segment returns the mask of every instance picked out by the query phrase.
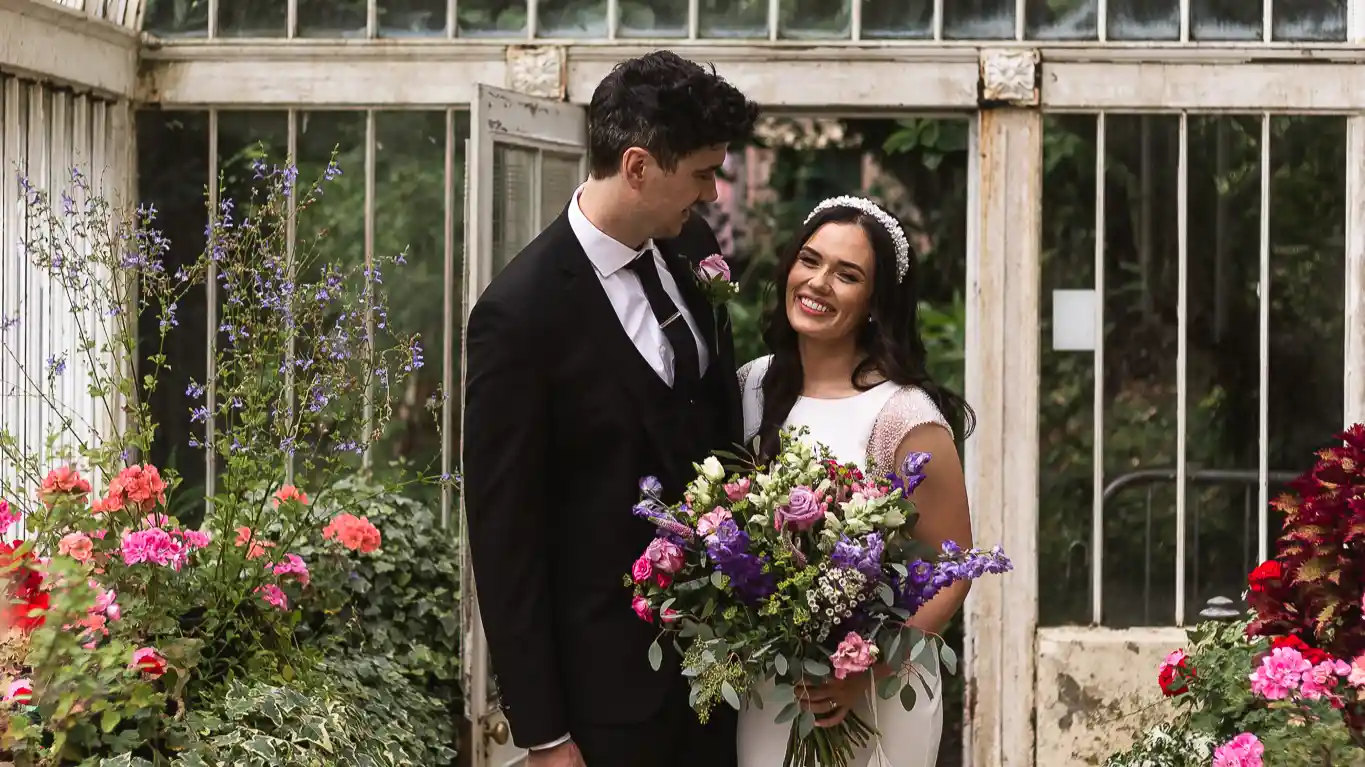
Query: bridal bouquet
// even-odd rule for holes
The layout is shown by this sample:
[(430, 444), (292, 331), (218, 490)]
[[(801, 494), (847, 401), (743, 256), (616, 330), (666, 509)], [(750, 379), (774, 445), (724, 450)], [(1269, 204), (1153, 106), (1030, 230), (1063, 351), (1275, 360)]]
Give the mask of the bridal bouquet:
[[(805, 441), (803, 432), (783, 432), (777, 457), (764, 467), (726, 453), (719, 456), (739, 464), (728, 469), (714, 456), (701, 463), (680, 504), (663, 504), (658, 481), (650, 477), (641, 481), (642, 499), (633, 512), (656, 525), (658, 534), (632, 568), (633, 609), (641, 619), (660, 624), (661, 636), (675, 642), (691, 687), (690, 703), (704, 722), (720, 700), (738, 710), (745, 702), (762, 708), (758, 685), (772, 678), (780, 707), (776, 723), (792, 722), (784, 767), (846, 767), (875, 731), (853, 712), (837, 725), (817, 728), (815, 714), (802, 710), (796, 696), (797, 686), (818, 684), (880, 667), (888, 672), (875, 685), (881, 699), (897, 697), (908, 711), (916, 702), (912, 676), (923, 680), (924, 671), (908, 662), (930, 647), (944, 667), (953, 672), (957, 658), (941, 639), (905, 625), (919, 607), (952, 582), (1010, 570), (1011, 564), (999, 549), (965, 551), (949, 541), (939, 552), (926, 551), (909, 536), (917, 514), (908, 496), (923, 479), (929, 453), (909, 454), (898, 474), (868, 478), (854, 465), (833, 461), (823, 446)], [(649, 649), (650, 664), (658, 671), (664, 654), (658, 640)]]

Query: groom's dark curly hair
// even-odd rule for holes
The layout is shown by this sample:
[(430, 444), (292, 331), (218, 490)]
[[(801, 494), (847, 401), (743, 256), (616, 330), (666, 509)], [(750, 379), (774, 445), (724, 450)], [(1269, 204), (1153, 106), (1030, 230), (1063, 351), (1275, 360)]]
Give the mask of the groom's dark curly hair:
[(664, 170), (673, 171), (680, 159), (710, 146), (744, 140), (751, 135), (760, 107), (715, 73), (714, 67), (707, 68), (664, 49), (621, 62), (603, 79), (594, 92), (588, 108), (589, 143), (588, 152), (591, 175), (596, 178), (612, 177), (618, 171), (621, 156), (629, 147), (641, 147), (649, 151)]

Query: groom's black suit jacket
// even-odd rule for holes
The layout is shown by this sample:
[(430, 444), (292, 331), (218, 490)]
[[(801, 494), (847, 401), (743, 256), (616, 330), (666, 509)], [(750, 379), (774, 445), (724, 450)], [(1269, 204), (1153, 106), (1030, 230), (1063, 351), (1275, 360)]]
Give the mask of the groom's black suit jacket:
[(665, 641), (665, 665), (657, 673), (648, 664), (648, 648), (659, 632), (634, 615), (624, 577), (655, 533), (653, 526), (632, 516), (641, 476), (658, 476), (671, 503), (695, 474), (691, 463), (739, 442), (742, 422), (728, 314), (707, 302), (692, 274), (697, 261), (720, 250), (710, 227), (698, 216), (691, 216), (679, 237), (657, 243), (711, 353), (703, 384), (683, 393), (669, 388), (639, 353), (622, 326), (568, 219), (563, 213), (492, 281), (473, 309), (468, 323), (463, 451), (464, 489), (468, 536), (480, 609), (503, 708), (518, 747), (547, 743), (570, 731), (571, 723), (627, 725), (654, 718), (679, 682), (677, 659)]

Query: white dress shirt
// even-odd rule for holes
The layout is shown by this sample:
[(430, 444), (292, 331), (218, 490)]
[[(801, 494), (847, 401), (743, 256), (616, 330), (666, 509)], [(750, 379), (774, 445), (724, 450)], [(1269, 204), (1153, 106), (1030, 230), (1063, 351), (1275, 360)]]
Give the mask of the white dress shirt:
[[(638, 276), (625, 267), (641, 253), (612, 238), (590, 222), (580, 208), (579, 197), (583, 187), (578, 187), (568, 208), (568, 216), (573, 231), (591, 263), (621, 324), (639, 352), (666, 384), (672, 386), (674, 375), (674, 360), (672, 348), (654, 315)], [(697, 343), (699, 370), (704, 375), (709, 363), (708, 350), (700, 331), (658, 249), (650, 239), (644, 246), (650, 250), (664, 290), (677, 307)], [(531, 751), (549, 749), (569, 741), (571, 736), (567, 733), (556, 740), (531, 747)]]
[[(580, 187), (574, 194), (568, 213), (571, 227), (589, 259), (618, 318), (639, 352), (666, 384), (672, 386), (674, 363), (673, 351), (654, 315), (639, 279), (636, 274), (625, 268), (640, 252), (623, 244), (601, 231), (586, 218), (579, 204)], [(704, 375), (709, 363), (708, 350), (700, 331), (658, 249), (651, 239), (644, 246), (650, 250), (664, 290), (676, 305), (697, 343), (699, 372)]]

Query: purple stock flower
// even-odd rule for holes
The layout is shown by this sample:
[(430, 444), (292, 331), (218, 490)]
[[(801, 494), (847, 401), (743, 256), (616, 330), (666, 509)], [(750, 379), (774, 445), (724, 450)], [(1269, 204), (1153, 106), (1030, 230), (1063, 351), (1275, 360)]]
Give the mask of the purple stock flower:
[(730, 587), (738, 598), (746, 603), (753, 604), (773, 593), (776, 587), (772, 574), (765, 571), (767, 560), (748, 551), (750, 540), (748, 534), (731, 519), (721, 523), (714, 532), (706, 538), (707, 553), (716, 564), (716, 569), (728, 577), (730, 581)]
[(632, 509), (632, 513), (637, 517), (650, 522), (659, 528), (684, 540), (689, 541), (695, 539), (695, 532), (691, 528), (669, 516), (658, 502), (651, 500), (647, 500), (635, 505)]
[(910, 452), (906, 457), (901, 466), (900, 472), (892, 472), (887, 476), (893, 489), (900, 488), (903, 497), (908, 497), (925, 479), (924, 469), (931, 458), (931, 453), (925, 452)]
[(879, 581), (881, 577), (881, 568), (884, 551), (884, 542), (878, 532), (867, 534), (863, 544), (844, 536), (836, 543), (831, 555), (831, 561), (835, 566), (858, 570), (871, 581)]
[(657, 477), (651, 476), (645, 476), (639, 482), (639, 488), (641, 493), (647, 497), (657, 499), (662, 493), (662, 486), (660, 481)]
[(977, 579), (988, 574), (1000, 574), (1012, 570), (1012, 564), (998, 545), (987, 551), (976, 549), (964, 550), (953, 541), (944, 541), (941, 558), (938, 562), (917, 561), (910, 563), (906, 577), (897, 576), (892, 584), (896, 595), (896, 605), (913, 612), (943, 589), (959, 581)]

